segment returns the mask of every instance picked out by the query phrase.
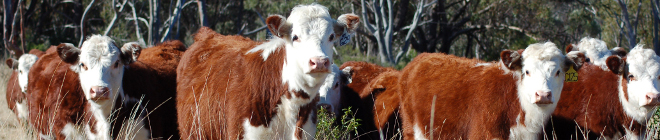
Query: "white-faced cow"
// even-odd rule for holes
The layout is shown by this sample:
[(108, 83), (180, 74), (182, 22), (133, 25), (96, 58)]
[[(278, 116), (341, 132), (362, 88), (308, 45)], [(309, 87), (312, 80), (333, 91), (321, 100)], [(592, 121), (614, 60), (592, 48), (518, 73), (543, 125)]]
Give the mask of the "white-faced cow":
[(29, 54), (24, 54), (20, 56), (18, 61), (14, 59), (6, 59), (6, 65), (13, 69), (13, 71), (7, 83), (6, 92), (6, 97), (8, 106), (17, 116), (20, 121), (26, 120), (29, 114), (28, 109), (26, 98), (26, 93), (28, 81), (28, 74), (31, 67), (35, 63), (39, 56), (43, 55), (43, 51), (32, 49)]
[(29, 77), (28, 93), (32, 94), (28, 98), (31, 113), (30, 122), (37, 130), (40, 136), (45, 139), (112, 139), (111, 125), (120, 127), (124, 124), (130, 124), (134, 127), (121, 127), (129, 129), (120, 131), (113, 134), (126, 135), (118, 137), (127, 137), (137, 139), (148, 139), (148, 133), (139, 119), (135, 119), (128, 123), (118, 116), (111, 118), (116, 103), (120, 103), (125, 99), (117, 98), (122, 94), (121, 83), (125, 66), (136, 60), (141, 48), (129, 45), (121, 49), (115, 45), (114, 41), (107, 36), (93, 35), (85, 41), (80, 49), (70, 44), (61, 44), (55, 48), (51, 47), (34, 65), (30, 72)]
[(320, 100), (317, 105), (324, 108), (331, 113), (336, 116), (340, 115), (342, 102), (342, 98), (341, 89), (342, 85), (348, 84), (347, 77), (348, 71), (343, 71), (339, 69), (339, 67), (332, 63), (331, 68), (332, 73), (327, 76), (324, 82), (319, 91)]
[(652, 49), (644, 49), (640, 44), (630, 51), (626, 56), (622, 58), (616, 55), (604, 56), (607, 70), (601, 69), (599, 65), (588, 63), (578, 71), (578, 81), (566, 83), (562, 92), (562, 97), (559, 101), (556, 110), (551, 117), (553, 121), (546, 126), (546, 130), (548, 138), (566, 139), (596, 139), (600, 138), (611, 139), (645, 139), (646, 126), (646, 122), (654, 112), (653, 108), (659, 105), (658, 98), (659, 95), (658, 76), (660, 76), (660, 59)]
[(335, 41), (349, 39), (359, 23), (359, 17), (353, 14), (343, 14), (336, 20), (331, 19), (327, 9), (323, 6), (316, 4), (295, 6), (288, 18), (278, 15), (269, 16), (266, 21), (269, 29), (275, 37), (268, 42), (256, 42), (240, 36), (223, 36), (206, 27), (201, 28), (195, 36), (195, 42), (184, 55), (177, 69), (177, 108), (180, 133), (183, 139), (312, 139), (315, 132), (315, 119), (310, 117), (319, 99), (318, 92), (326, 77), (331, 72), (329, 68), (332, 62), (332, 46)]
[(579, 69), (585, 59), (584, 54), (576, 52), (569, 53), (567, 57), (562, 55), (560, 50), (551, 42), (530, 44), (525, 50), (516, 51), (506, 50), (500, 53), (501, 58), (500, 62), (489, 63), (474, 59), (461, 58), (456, 56), (437, 53), (424, 53), (418, 56), (403, 69), (399, 80), (401, 104), (400, 109), (404, 139), (536, 139), (543, 130), (543, 126), (554, 110), (560, 97), (565, 77), (565, 72), (571, 67)]

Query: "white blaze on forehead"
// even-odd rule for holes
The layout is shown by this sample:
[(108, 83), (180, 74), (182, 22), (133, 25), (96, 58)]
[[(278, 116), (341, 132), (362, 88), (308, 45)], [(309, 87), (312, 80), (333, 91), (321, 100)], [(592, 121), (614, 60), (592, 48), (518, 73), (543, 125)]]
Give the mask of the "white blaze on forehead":
[(582, 39), (581, 39), (579, 43), (577, 45), (578, 50), (583, 51), (584, 51), (585, 54), (587, 58), (589, 58), (592, 63), (599, 66), (604, 70), (609, 71), (607, 67), (606, 62), (607, 58), (612, 55), (610, 51), (609, 51), (605, 42), (601, 40), (593, 38), (586, 37)]
[(19, 85), (20, 85), (22, 92), (24, 92), (25, 93), (27, 89), (28, 80), (28, 74), (30, 69), (37, 60), (39, 58), (35, 55), (31, 54), (24, 54), (19, 58), (18, 63), (18, 67), (17, 69), (19, 73), (18, 74)]
[(626, 113), (638, 122), (645, 124), (646, 118), (650, 117), (653, 113), (652, 107), (645, 107), (641, 106), (646, 99), (646, 94), (658, 94), (659, 84), (658, 77), (660, 74), (660, 57), (658, 57), (652, 49), (644, 49), (642, 45), (638, 45), (628, 53), (626, 57), (626, 65), (628, 68), (628, 75), (623, 75), (623, 77), (633, 76), (635, 80), (628, 80), (627, 87), (628, 100), (625, 100), (624, 94), (625, 93), (620, 85), (620, 92), (619, 97)]

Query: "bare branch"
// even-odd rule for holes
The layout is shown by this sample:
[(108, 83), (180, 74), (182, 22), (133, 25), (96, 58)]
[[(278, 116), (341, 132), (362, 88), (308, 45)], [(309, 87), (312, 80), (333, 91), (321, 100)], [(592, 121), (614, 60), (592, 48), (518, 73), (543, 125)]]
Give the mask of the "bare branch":
[(245, 35), (243, 36), (247, 35), (250, 35), (261, 31), (267, 29), (267, 26), (264, 25), (264, 26), (258, 28), (252, 31), (247, 32), (240, 35)]
[[(131, 8), (132, 10), (133, 18), (136, 30), (136, 35), (141, 46), (146, 46), (144, 39), (142, 37), (141, 32), (140, 34), (139, 21), (138, 23), (139, 18), (137, 16), (134, 4), (132, 2), (128, 2), (128, 4)], [(145, 21), (142, 17), (142, 19), (146, 24), (146, 19)], [(148, 23), (147, 24), (148, 26)]]
[(376, 28), (375, 30), (374, 25), (370, 24), (368, 19), (367, 10), (365, 4), (366, 6), (365, 0), (361, 0), (362, 15), (364, 19), (363, 21), (362, 19), (365, 28), (370, 32), (375, 32)]
[(115, 23), (118, 18), (119, 13), (122, 12), (128, 0), (126, 0), (120, 5), (118, 6), (121, 7), (117, 10), (115, 7), (115, 0), (113, 0), (112, 3), (113, 5), (114, 15), (111, 21), (108, 26), (107, 28), (106, 26), (106, 30), (105, 30), (103, 35), (108, 35), (110, 31), (113, 27)]
[(85, 19), (87, 15), (87, 13), (91, 8), (96, 1), (97, 0), (92, 0), (89, 5), (88, 5), (83, 13), (80, 23), (81, 37), (79, 42), (78, 45), (79, 49), (81, 47), (83, 42), (85, 38), (84, 27)]
[(176, 4), (175, 9), (171, 15), (170, 19), (171, 18), (170, 24), (169, 24), (167, 29), (164, 33), (164, 34), (160, 40), (160, 42), (163, 42), (170, 37), (170, 30), (173, 28), (174, 24), (172, 23), (178, 22), (180, 16), (179, 14), (182, 9), (181, 0), (177, 0)]
[(206, 11), (204, 0), (197, 0), (198, 8), (198, 13), (200, 17), (199, 16), (200, 20), (199, 18), (200, 22), (200, 25), (204, 26), (208, 26), (208, 23), (207, 23), (205, 11)]

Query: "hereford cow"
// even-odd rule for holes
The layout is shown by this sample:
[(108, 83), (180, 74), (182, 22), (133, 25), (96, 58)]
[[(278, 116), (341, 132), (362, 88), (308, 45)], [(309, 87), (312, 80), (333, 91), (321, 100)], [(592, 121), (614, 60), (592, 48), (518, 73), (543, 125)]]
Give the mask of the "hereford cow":
[(28, 74), (31, 67), (35, 63), (39, 56), (43, 55), (42, 51), (36, 49), (32, 49), (29, 54), (24, 54), (20, 56), (18, 62), (14, 59), (6, 59), (6, 65), (13, 69), (13, 71), (7, 83), (6, 92), (6, 97), (8, 106), (17, 116), (20, 121), (26, 120), (28, 116), (28, 108), (26, 98), (26, 93), (28, 81)]
[(585, 59), (584, 54), (577, 52), (570, 53), (566, 56), (562, 55), (560, 50), (551, 42), (530, 44), (525, 50), (515, 51), (506, 50), (500, 53), (501, 58), (499, 62), (488, 63), (475, 59), (460, 58), (452, 55), (424, 53), (418, 56), (403, 69), (399, 82), (400, 92), (400, 112), (404, 139), (536, 139), (542, 130), (544, 124), (554, 110), (560, 96), (565, 77), (565, 72), (571, 68), (579, 69)]
[[(168, 41), (149, 48), (143, 49), (140, 54), (136, 62), (130, 64), (124, 73), (122, 87), (125, 95), (128, 96), (128, 100), (137, 101), (142, 98), (143, 106), (149, 114), (145, 120), (147, 122), (145, 128), (149, 129), (152, 139), (179, 139), (179, 134), (177, 125), (176, 106), (175, 102), (176, 90), (176, 69), (180, 59), (186, 49), (185, 45), (179, 41)], [(118, 112), (127, 115), (131, 113), (129, 108)], [(136, 43), (129, 43), (124, 46), (129, 45), (140, 46)], [(119, 128), (115, 127), (114, 132), (118, 132)]]
[(623, 58), (615, 55), (607, 56), (605, 62), (608, 70), (599, 69), (599, 65), (588, 63), (578, 71), (579, 79), (577, 82), (570, 82), (566, 83), (562, 92), (562, 97), (559, 101), (556, 109), (552, 116), (552, 122), (546, 126), (546, 134), (549, 138), (564, 139), (596, 139), (600, 138), (613, 139), (645, 139), (646, 123), (654, 111), (654, 107), (658, 105), (658, 77), (660, 74), (660, 59), (652, 49), (643, 49), (640, 44), (634, 48)]
[(49, 139), (111, 139), (111, 125), (131, 124), (133, 126), (113, 134), (128, 135), (119, 137), (125, 137), (137, 139), (147, 139), (148, 133), (139, 119), (133, 119), (123, 122), (120, 117), (115, 124), (110, 124), (117, 118), (110, 118), (116, 100), (120, 100), (119, 96), (124, 96), (121, 87), (121, 83), (125, 66), (135, 61), (139, 55), (141, 48), (129, 45), (122, 48), (117, 47), (112, 39), (106, 36), (94, 35), (85, 40), (80, 49), (70, 44), (61, 44), (52, 50), (47, 50), (45, 55), (36, 62), (30, 72), (29, 77), (28, 93), (32, 94), (28, 98), (31, 113), (30, 122), (42, 138)]
[(342, 85), (341, 90), (341, 108), (346, 108), (351, 107), (355, 113), (355, 117), (361, 119), (361, 124), (357, 129), (357, 134), (359, 134), (359, 139), (380, 139), (380, 136), (374, 120), (374, 103), (377, 97), (371, 93), (372, 88), (369, 88), (369, 84), (377, 78), (381, 73), (390, 72), (396, 72), (395, 69), (380, 66), (365, 62), (356, 62), (350, 61), (342, 64), (340, 68), (348, 73), (347, 78), (351, 81), (347, 84)]
[(312, 139), (315, 132), (315, 118), (310, 117), (319, 99), (318, 92), (325, 79), (330, 72), (329, 68), (332, 62), (332, 46), (335, 41), (347, 41), (354, 32), (360, 19), (354, 14), (343, 14), (336, 21), (330, 18), (327, 8), (317, 4), (295, 6), (288, 18), (278, 15), (269, 16), (266, 21), (269, 29), (275, 37), (267, 42), (260, 43), (240, 36), (223, 36), (206, 27), (201, 28), (195, 36), (195, 42), (184, 55), (177, 69), (177, 107), (180, 133), (183, 139)]

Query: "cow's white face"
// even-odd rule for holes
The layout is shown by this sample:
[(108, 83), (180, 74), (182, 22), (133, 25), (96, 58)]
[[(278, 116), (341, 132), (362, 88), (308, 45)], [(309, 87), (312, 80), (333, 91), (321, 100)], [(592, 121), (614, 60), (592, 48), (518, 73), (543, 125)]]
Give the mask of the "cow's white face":
[[(627, 54), (626, 58), (622, 59), (617, 56), (612, 56), (608, 58), (608, 68), (616, 74), (621, 74), (622, 78), (620, 82), (620, 93), (619, 97), (627, 114), (631, 116), (639, 122), (645, 122), (646, 118), (650, 117), (652, 114), (653, 107), (660, 105), (659, 97), (660, 81), (659, 83), (660, 69), (660, 57), (658, 57), (652, 49), (644, 49), (642, 45), (638, 45)], [(622, 88), (624, 83), (627, 88)], [(621, 65), (616, 64), (625, 64), (625, 66)]]
[(581, 39), (579, 43), (577, 45), (575, 49), (579, 51), (584, 51), (585, 54), (589, 61), (595, 65), (601, 66), (603, 69), (607, 69), (606, 62), (607, 57), (611, 56), (612, 54), (610, 50), (609, 51), (605, 42), (601, 40), (593, 38), (586, 37), (582, 39)]
[(288, 83), (291, 90), (302, 90), (311, 94), (316, 94), (321, 85), (325, 80), (326, 76), (331, 72), (330, 67), (333, 60), (333, 50), (332, 52), (333, 43), (344, 38), (349, 39), (351, 34), (353, 34), (359, 22), (359, 18), (353, 14), (345, 14), (341, 16), (336, 20), (331, 18), (326, 7), (316, 4), (309, 5), (301, 5), (294, 7), (288, 19), (278, 15), (269, 16), (266, 21), (269, 29), (277, 39), (273, 40), (283, 40), (286, 47), (286, 61), (284, 65), (282, 76), (283, 76), (283, 82)]
[(139, 53), (140, 47), (131, 45), (125, 46), (120, 50), (115, 44), (113, 40), (106, 36), (94, 35), (84, 41), (81, 50), (72, 46), (62, 45), (58, 46), (58, 52), (64, 61), (73, 64), (71, 68), (79, 74), (82, 89), (87, 99), (95, 101), (105, 101), (109, 99), (115, 99), (117, 96), (121, 86), (123, 77), (124, 65), (127, 65), (136, 60)]
[[(538, 43), (529, 45), (522, 53), (520, 61), (521, 79), (519, 84), (518, 82), (518, 95), (522, 104), (534, 104), (539, 107), (549, 107), (553, 109), (559, 99), (565, 78), (565, 74), (571, 65), (577, 71), (581, 65), (585, 60), (585, 55), (581, 52), (571, 52), (565, 57), (555, 45), (555, 43), (547, 42), (545, 43)], [(502, 54), (502, 61), (507, 60), (505, 56), (517, 56), (517, 52), (510, 52), (511, 55), (505, 55), (504, 51)], [(508, 69), (516, 69), (515, 65), (510, 65)], [(508, 59), (510, 64), (515, 63)]]
[(332, 73), (327, 76), (324, 83), (321, 87), (319, 91), (320, 100), (318, 104), (322, 107), (326, 108), (328, 111), (332, 111), (335, 115), (339, 114), (341, 107), (341, 86), (349, 83), (343, 83), (346, 81), (342, 81), (342, 76), (347, 75), (345, 74), (341, 74), (345, 71), (340, 70), (335, 64), (332, 64), (331, 67), (332, 69)]
[(35, 55), (31, 54), (22, 54), (18, 61), (18, 65), (17, 69), (18, 73), (18, 79), (20, 87), (23, 93), (25, 93), (27, 89), (28, 81), (28, 74), (30, 69), (37, 60), (39, 58)]

